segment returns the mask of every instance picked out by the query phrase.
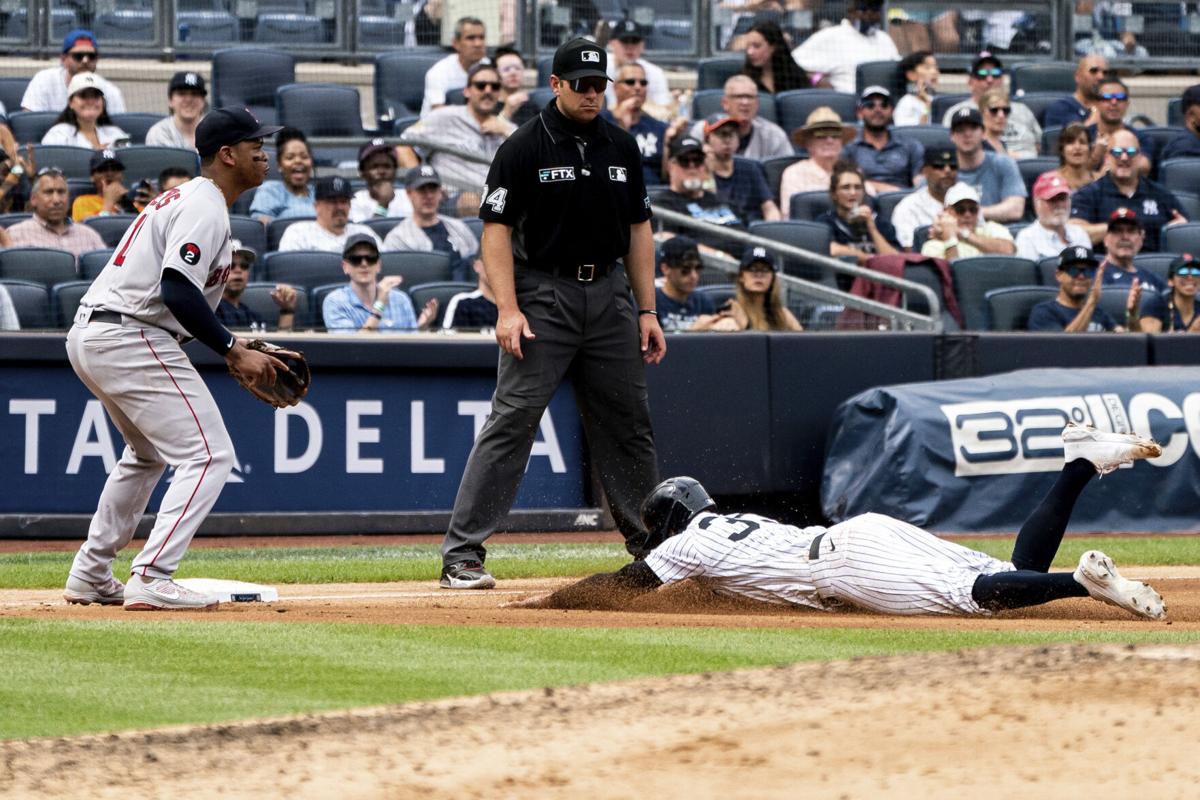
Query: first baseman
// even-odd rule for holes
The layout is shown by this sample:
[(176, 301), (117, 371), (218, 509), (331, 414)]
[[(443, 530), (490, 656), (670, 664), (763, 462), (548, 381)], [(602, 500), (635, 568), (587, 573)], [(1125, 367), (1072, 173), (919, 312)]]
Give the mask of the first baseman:
[[(70, 603), (124, 604), (126, 610), (193, 609), (214, 607), (217, 599), (179, 586), (172, 578), (195, 532), (216, 501), (233, 466), (235, 452), (216, 403), (180, 345), (193, 337), (220, 354), (242, 383), (273, 382), (279, 360), (252, 350), (223, 327), (212, 311), (220, 301), (232, 260), (228, 209), (243, 191), (261, 185), (268, 168), (261, 140), (279, 129), (263, 125), (245, 108), (223, 108), (209, 112), (196, 129), (196, 144), (201, 160), (201, 176), (157, 196), (131, 224), (106, 266), (85, 294), (67, 338), (68, 358), (79, 378), (102, 403), (127, 444), (121, 458), (105, 483), (86, 540), (74, 560), (63, 596)], [(176, 467), (144, 549), (134, 559), (127, 587), (111, 575), (113, 558), (129, 541), (166, 466)]]
[(1106, 433), (1071, 424), (1062, 432), (1066, 463), (1056, 483), (1020, 529), (1010, 561), (1006, 562), (936, 537), (908, 523), (881, 514), (865, 513), (830, 527), (797, 528), (754, 514), (719, 515), (705, 489), (692, 478), (672, 478), (658, 485), (642, 504), (642, 518), (649, 532), (651, 553), (613, 573), (594, 575), (545, 597), (517, 604), (532, 607), (574, 608), (619, 607), (623, 602), (667, 584), (690, 578), (703, 578), (719, 593), (831, 611), (847, 605), (879, 613), (899, 615), (932, 614), (988, 615), (996, 611), (1035, 605), (1063, 598), (1089, 595), (1148, 619), (1165, 618), (1163, 599), (1148, 585), (1121, 577), (1110, 558), (1095, 549), (1084, 553), (1075, 572), (1048, 573), (1078, 497), (1092, 477), (1138, 459), (1160, 456), (1163, 450), (1152, 441), (1127, 434)]

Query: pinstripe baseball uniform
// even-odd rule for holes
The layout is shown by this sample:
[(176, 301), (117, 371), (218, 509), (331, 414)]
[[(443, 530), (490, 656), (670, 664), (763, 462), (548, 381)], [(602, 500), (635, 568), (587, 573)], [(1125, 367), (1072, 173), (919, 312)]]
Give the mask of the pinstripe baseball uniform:
[(83, 298), (67, 341), (67, 354), (75, 372), (103, 405), (125, 440), (126, 448), (104, 486), (84, 544), (75, 558), (70, 575), (96, 584), (111, 576), (113, 557), (130, 540), (152, 492), (168, 465), (177, 467), (144, 548), (132, 563), (132, 573), (152, 578), (171, 578), (200, 524), (215, 503), (234, 464), (234, 449), (215, 401), (178, 341), (187, 333), (161, 300), (162, 272), (168, 267), (187, 277), (204, 295), (212, 309), (219, 303), (231, 263), (230, 227), (224, 195), (211, 180), (197, 177), (153, 200), (129, 227), (110, 260)]
[(892, 615), (934, 614), (990, 614), (971, 597), (973, 584), (979, 576), (1015, 570), (1014, 565), (938, 538), (910, 524), (879, 514), (862, 514), (831, 527), (795, 527), (753, 514), (720, 515), (706, 512), (695, 516), (684, 531), (668, 539), (646, 556), (645, 563), (664, 584), (691, 578), (704, 578), (720, 593), (742, 596), (761, 601), (831, 610), (845, 604)]

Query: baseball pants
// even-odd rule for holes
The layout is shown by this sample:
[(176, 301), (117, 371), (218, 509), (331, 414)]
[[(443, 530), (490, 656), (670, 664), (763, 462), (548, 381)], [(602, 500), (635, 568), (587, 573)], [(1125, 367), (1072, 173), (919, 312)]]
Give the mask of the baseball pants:
[(214, 398), (174, 337), (160, 328), (93, 322), (73, 327), (66, 338), (69, 361), (84, 384), (100, 400), (127, 444), (103, 489), (89, 528), (88, 538), (76, 556), (70, 574), (87, 581), (100, 582), (112, 574), (112, 563), (117, 553), (129, 542), (154, 490), (167, 465), (176, 468), (144, 548), (133, 561), (131, 572), (150, 578), (169, 578), (174, 574), (195, 533), (215, 503), (234, 464), (234, 449)]
[(624, 270), (616, 267), (607, 276), (588, 283), (531, 270), (520, 270), (515, 274), (518, 304), (536, 338), (522, 341), (523, 360), (501, 351), (491, 413), (469, 455), (442, 550), (444, 564), (485, 557), (484, 543), (512, 507), (545, 408), (564, 377), (571, 377), (590, 453), (616, 523), (628, 542), (644, 534), (638, 514), (641, 500), (658, 482), (657, 460), (651, 428), (637, 314)]

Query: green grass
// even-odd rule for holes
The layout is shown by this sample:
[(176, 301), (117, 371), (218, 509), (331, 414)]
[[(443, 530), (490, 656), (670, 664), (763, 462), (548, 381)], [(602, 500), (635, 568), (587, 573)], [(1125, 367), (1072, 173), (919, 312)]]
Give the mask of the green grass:
[(1200, 633), (1068, 631), (1061, 632), (907, 631), (856, 629), (728, 629), (700, 628), (566, 629), (300, 624), (277, 625), (227, 622), (121, 621), (98, 622), (0, 619), (0, 739), (65, 735), (349, 708), (496, 691), (866, 656), (999, 645), (1034, 645), (1061, 642), (1200, 642)]
[[(440, 563), (437, 544), (378, 547), (211, 549), (193, 548), (184, 560), (178, 576), (234, 579), (270, 584), (409, 581), (436, 579)], [(490, 548), (487, 562), (490, 569), (499, 579), (576, 576), (617, 569), (628, 560), (621, 544), (506, 544)], [(1179, 565), (1200, 564), (1200, 536), (1164, 537), (1094, 537), (1065, 540), (1054, 565), (1058, 568), (1073, 568), (1084, 549), (1099, 548), (1111, 555), (1118, 565)], [(57, 588), (63, 584), (73, 556), (70, 552), (0, 553), (0, 588)], [(963, 544), (1002, 558), (1009, 558), (1013, 540), (1007, 539), (960, 539)], [(136, 541), (116, 563), (113, 571), (119, 576), (127, 575), (130, 560), (139, 545)]]

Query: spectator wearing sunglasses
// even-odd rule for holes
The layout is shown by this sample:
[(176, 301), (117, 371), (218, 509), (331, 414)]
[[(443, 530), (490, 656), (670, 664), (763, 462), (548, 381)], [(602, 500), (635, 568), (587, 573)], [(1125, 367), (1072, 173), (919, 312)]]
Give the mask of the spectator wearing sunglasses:
[[(230, 329), (252, 329), (259, 325), (265, 331), (266, 321), (254, 308), (241, 302), (246, 289), (257, 254), (253, 249), (234, 238), (231, 242), (231, 262), (220, 301), (214, 312), (221, 323)], [(296, 289), (289, 284), (277, 283), (270, 296), (279, 309), (277, 330), (284, 331), (293, 330), (297, 297)]]
[(792, 197), (797, 193), (812, 191), (824, 191), (828, 189), (833, 167), (838, 160), (845, 144), (856, 136), (857, 132), (854, 127), (843, 123), (838, 113), (828, 106), (821, 106), (809, 113), (804, 126), (793, 132), (794, 142), (806, 151), (809, 157), (796, 162), (787, 167), (782, 174), (780, 192), (780, 210), (790, 213)]
[(1097, 105), (1100, 98), (1100, 84), (1109, 68), (1107, 59), (1103, 55), (1089, 54), (1079, 59), (1074, 75), (1075, 91), (1072, 95), (1058, 100), (1048, 106), (1045, 113), (1044, 122), (1046, 128), (1056, 127), (1063, 128), (1074, 122), (1092, 124), (1098, 121)]
[[(943, 117), (942, 124), (951, 128), (955, 114), (963, 108), (981, 109), (982, 95), (990, 89), (997, 87), (1003, 88), (1005, 71), (999, 58), (989, 51), (983, 51), (972, 62), (967, 82), (971, 97), (951, 107)], [(1013, 102), (1002, 139), (1009, 150), (1021, 153), (1037, 153), (1042, 134), (1042, 129), (1032, 111), (1023, 103)]]
[(403, 280), (398, 274), (379, 278), (381, 268), (380, 253), (377, 241), (372, 235), (358, 233), (347, 238), (342, 249), (342, 269), (349, 279), (348, 284), (327, 294), (322, 306), (322, 318), (327, 331), (342, 333), (368, 333), (378, 331), (409, 331), (427, 327), (435, 319), (437, 311), (437, 299), (430, 299), (418, 318), (408, 295), (398, 288)]
[(1185, 130), (1167, 143), (1159, 154), (1159, 164), (1173, 158), (1200, 158), (1200, 83), (1189, 87), (1181, 93), (1181, 109)]
[(891, 93), (884, 87), (875, 85), (865, 88), (860, 96), (857, 115), (862, 124), (861, 134), (844, 146), (840, 158), (858, 163), (868, 180), (868, 191), (872, 194), (911, 188), (922, 167), (924, 147), (914, 139), (894, 137), (891, 131), (894, 109)]
[(1147, 293), (1139, 311), (1141, 332), (1149, 333), (1200, 333), (1200, 318), (1196, 306), (1196, 295), (1200, 285), (1200, 264), (1191, 253), (1184, 253), (1170, 263), (1168, 270), (1168, 292), (1162, 293), (1151, 292)]
[[(668, 173), (670, 191), (662, 193), (657, 199), (657, 204), (667, 209), (714, 224), (744, 230), (745, 224), (730, 204), (705, 187), (711, 185), (711, 177), (707, 167), (704, 147), (700, 140), (688, 136), (671, 143)], [(676, 228), (667, 222), (663, 222), (664, 231), (694, 235), (703, 246), (724, 251), (735, 256), (741, 253), (743, 246), (718, 235), (705, 233), (695, 233), (689, 229)]]
[[(673, 106), (674, 102), (664, 71), (656, 65), (644, 58), (645, 44), (645, 30), (631, 19), (622, 19), (613, 25), (606, 48), (608, 52), (607, 74), (611, 81), (618, 77), (620, 68), (628, 64), (638, 64), (643, 68), (647, 82), (647, 101), (653, 106), (664, 109)], [(610, 106), (617, 102), (614, 86), (610, 86), (606, 93), (606, 102)]]
[(913, 249), (916, 230), (922, 226), (931, 225), (943, 211), (947, 192), (958, 182), (958, 164), (956, 152), (951, 148), (936, 148), (925, 151), (922, 172), (925, 183), (902, 199), (893, 211), (891, 221), (896, 233), (896, 239), (905, 249)]
[(946, 193), (946, 208), (931, 225), (930, 238), (922, 245), (921, 254), (952, 261), (986, 254), (1013, 255), (1016, 249), (1012, 236), (1005, 226), (983, 219), (980, 214), (979, 194), (973, 187), (960, 182)]
[(708, 330), (716, 319), (716, 310), (710, 298), (705, 294), (697, 291), (703, 266), (697, 243), (687, 235), (677, 235), (663, 243), (659, 249), (659, 271), (663, 279), (656, 289), (656, 308), (664, 332), (678, 332), (692, 330)]
[(1004, 139), (1004, 134), (1007, 129), (1008, 119), (1011, 115), (1013, 106), (1008, 92), (1002, 87), (996, 86), (984, 93), (980, 101), (984, 132), (984, 148), (1013, 159), (1031, 158), (1037, 156), (1037, 148), (1015, 149), (1016, 146), (1010, 147)]
[[(746, 75), (734, 75), (727, 79), (724, 85), (724, 94), (721, 101), (722, 112), (737, 122), (739, 138), (737, 156), (762, 161), (773, 157), (794, 155), (794, 150), (785, 132), (776, 124), (759, 116), (760, 105), (757, 88), (752, 80)], [(704, 120), (698, 120), (690, 130), (690, 137), (702, 141), (704, 137)]]
[[(648, 185), (661, 185), (665, 162), (665, 145), (673, 136), (667, 124), (643, 112), (643, 108), (646, 101), (648, 82), (644, 68), (636, 62), (629, 62), (619, 68), (612, 89), (615, 94), (616, 102), (600, 113), (602, 117), (619, 126), (634, 137), (642, 157), (644, 182)], [(673, 132), (678, 132), (680, 126), (676, 125)]]
[[(97, 39), (91, 31), (77, 28), (64, 37), (60, 65), (41, 70), (32, 77), (22, 98), (21, 105), (24, 110), (61, 112), (68, 104), (68, 87), (75, 76), (81, 74), (95, 74), (99, 57)], [(96, 74), (97, 83), (106, 98), (107, 111), (112, 114), (125, 113), (126, 107), (120, 88)]]
[(1094, 246), (1103, 245), (1111, 215), (1119, 208), (1128, 208), (1134, 212), (1144, 229), (1145, 243), (1142, 249), (1146, 252), (1158, 252), (1160, 248), (1160, 231), (1167, 225), (1187, 221), (1174, 194), (1159, 184), (1139, 174), (1137, 167), (1137, 160), (1140, 150), (1136, 136), (1130, 130), (1119, 130), (1111, 137), (1109, 150), (1104, 161), (1106, 171), (1099, 179), (1075, 192), (1072, 199), (1071, 222), (1085, 228)]
[(1132, 132), (1137, 138), (1139, 149), (1136, 161), (1137, 170), (1140, 175), (1146, 175), (1150, 173), (1154, 156), (1154, 140), (1137, 129), (1131, 128), (1125, 123), (1125, 117), (1129, 107), (1130, 95), (1128, 88), (1117, 76), (1110, 74), (1104, 78), (1099, 88), (1099, 97), (1097, 103), (1097, 121), (1087, 126), (1092, 141), (1090, 157), (1093, 169), (1098, 169), (1102, 167), (1113, 136), (1117, 131), (1123, 130)]
[[(467, 104), (443, 106), (435, 109), (408, 130), (416, 134), (485, 156), (490, 160), (502, 144), (517, 128), (513, 123), (496, 114), (502, 86), (497, 68), (488, 63), (477, 64), (470, 69), (463, 93)], [(480, 205), (479, 189), (486, 183), (488, 164), (468, 161), (452, 153), (438, 150), (428, 154), (426, 161), (437, 170), (447, 188), (447, 201), (458, 209), (458, 216), (474, 216)], [(417, 166), (414, 159), (402, 158), (402, 166)], [(400, 149), (412, 153), (408, 148)]]
[(862, 63), (876, 61), (899, 61), (900, 55), (893, 40), (884, 29), (883, 0), (852, 0), (840, 25), (832, 26), (819, 30), (792, 51), (792, 56), (798, 64), (819, 81), (825, 78), (836, 91), (852, 93), (856, 90), (856, 67)]
[(1103, 283), (1103, 266), (1098, 267), (1095, 255), (1087, 247), (1073, 246), (1065, 249), (1060, 253), (1056, 273), (1058, 292), (1055, 298), (1038, 304), (1031, 310), (1027, 325), (1027, 330), (1043, 332), (1096, 332), (1125, 330), (1099, 304)]
[(1103, 264), (1106, 269), (1102, 280), (1105, 286), (1129, 287), (1134, 286), (1156, 292), (1166, 291), (1167, 286), (1159, 276), (1135, 264), (1135, 259), (1142, 249), (1145, 237), (1145, 227), (1133, 209), (1122, 207), (1112, 212), (1107, 223), (1104, 244), (1106, 252)]

